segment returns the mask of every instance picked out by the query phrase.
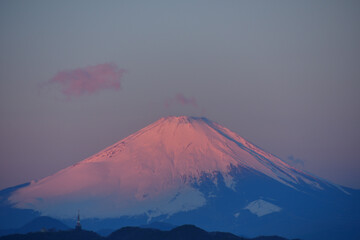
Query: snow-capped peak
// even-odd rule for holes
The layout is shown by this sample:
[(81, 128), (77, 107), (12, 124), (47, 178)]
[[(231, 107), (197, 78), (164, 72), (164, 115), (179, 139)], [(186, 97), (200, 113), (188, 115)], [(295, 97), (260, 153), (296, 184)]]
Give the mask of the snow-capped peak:
[(87, 215), (94, 217), (113, 217), (127, 215), (136, 215), (145, 213), (152, 217), (163, 214), (172, 214), (179, 211), (185, 211), (197, 208), (205, 204), (206, 200), (201, 192), (193, 188), (191, 184), (205, 174), (209, 176), (221, 174), (227, 186), (233, 188), (235, 183), (230, 172), (232, 168), (245, 169), (264, 175), (293, 188), (300, 181), (316, 186), (314, 178), (306, 175), (290, 166), (274, 156), (262, 150), (228, 129), (205, 118), (190, 117), (184, 116), (163, 118), (75, 165), (71, 166), (15, 192), (9, 199), (19, 207), (36, 209), (48, 214), (57, 215), (73, 214), (73, 209), (88, 206)]

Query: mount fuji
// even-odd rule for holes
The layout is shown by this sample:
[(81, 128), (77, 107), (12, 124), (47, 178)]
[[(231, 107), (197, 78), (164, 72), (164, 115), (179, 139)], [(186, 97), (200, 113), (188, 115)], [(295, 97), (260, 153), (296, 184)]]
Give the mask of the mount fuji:
[(360, 191), (337, 185), (290, 166), (277, 157), (263, 150), (221, 125), (205, 118), (180, 116), (163, 118), (90, 157), (41, 180), (0, 191), (0, 206), (4, 213), (0, 215), (0, 223), (5, 222), (9, 215), (17, 216), (21, 213), (27, 216), (39, 214), (64, 219), (71, 219), (78, 209), (82, 212), (84, 225), (91, 229), (102, 228), (118, 228), (125, 225), (139, 225), (154, 222), (166, 222), (174, 225), (194, 224), (208, 230), (220, 230), (248, 236), (277, 234), (288, 237), (297, 237), (305, 239), (360, 239)]

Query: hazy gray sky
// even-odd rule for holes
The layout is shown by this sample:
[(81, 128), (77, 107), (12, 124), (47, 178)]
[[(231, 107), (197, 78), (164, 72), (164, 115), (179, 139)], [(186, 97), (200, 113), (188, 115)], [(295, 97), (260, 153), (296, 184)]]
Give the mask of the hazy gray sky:
[(290, 157), (294, 163), (308, 171), (339, 184), (360, 188), (360, 96), (360, 1), (196, 1), (192, 0), (178, 1), (24, 1), (2, 0), (0, 6), (0, 189), (46, 176), (85, 158), (164, 116), (171, 115), (185, 115), (204, 116), (229, 128), (264, 149), (286, 160)]

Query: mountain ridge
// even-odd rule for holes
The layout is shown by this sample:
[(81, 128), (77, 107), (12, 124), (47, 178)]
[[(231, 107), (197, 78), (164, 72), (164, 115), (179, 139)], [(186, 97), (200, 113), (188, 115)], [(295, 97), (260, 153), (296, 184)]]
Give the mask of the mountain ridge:
[(145, 240), (153, 239), (160, 240), (164, 239), (183, 240), (222, 240), (285, 240), (287, 239), (277, 236), (264, 236), (253, 238), (246, 238), (237, 236), (230, 233), (222, 232), (208, 232), (193, 225), (183, 225), (170, 230), (163, 230), (135, 227), (124, 227), (112, 232), (108, 237), (102, 237), (96, 233), (91, 231), (83, 230), (75, 231), (77, 230), (57, 231), (53, 231), (33, 232), (25, 234), (13, 234), (5, 236), (0, 236), (0, 240), (30, 240), (45, 239), (49, 240), (66, 239), (70, 239), (77, 240), (81, 239), (104, 240)]
[[(360, 223), (359, 203), (360, 197), (359, 191), (342, 187), (298, 170), (246, 140), (236, 133), (217, 123), (204, 118), (180, 116), (162, 118), (99, 152), (79, 162), (52, 175), (8, 193), (7, 199), (15, 209), (32, 209), (42, 214), (69, 220), (78, 208), (83, 214), (83, 224), (95, 228), (111, 228), (128, 225), (142, 225), (157, 221), (165, 221), (174, 225), (193, 224), (208, 230), (218, 230), (251, 236), (280, 234), (287, 237), (298, 237), (305, 236), (304, 240), (328, 237), (327, 233), (335, 229), (327, 226), (342, 226), (336, 233), (339, 237), (344, 235), (341, 229), (347, 229), (349, 239), (356, 239), (360, 231), (348, 230)], [(308, 234), (309, 229), (314, 232)]]
[[(233, 177), (229, 174), (232, 168), (254, 171), (268, 176), (290, 187), (296, 187), (300, 180), (316, 188), (322, 188), (317, 180), (295, 169), (274, 156), (265, 152), (230, 130), (205, 118), (198, 118), (182, 116), (163, 118), (116, 143), (94, 155), (76, 164), (31, 184), (15, 192), (9, 199), (20, 208), (31, 208), (47, 214), (65, 214), (63, 202), (80, 202), (68, 209), (67, 214), (72, 214), (73, 208), (84, 206), (80, 203), (92, 198), (96, 200), (96, 205), (100, 204), (115, 207), (94, 211), (94, 204), (85, 211), (90, 215), (99, 216), (106, 211), (109, 216), (117, 212), (123, 215), (136, 215), (157, 208), (159, 201), (164, 203), (161, 198), (164, 194), (167, 204), (158, 214), (170, 214), (180, 211), (187, 211), (204, 205), (206, 201), (202, 194), (190, 186), (194, 182), (198, 181), (203, 174), (213, 176), (215, 184), (219, 173), (224, 178), (227, 187), (234, 188)], [(148, 199), (155, 202), (139, 210), (129, 211), (125, 210), (132, 207), (132, 202), (137, 200), (141, 204)], [(60, 212), (54, 212), (55, 207), (48, 207), (47, 202), (59, 206)], [(100, 197), (105, 195), (109, 197), (106, 199)], [(185, 207), (178, 206), (185, 203)], [(127, 198), (123, 196), (135, 196)], [(123, 207), (126, 202), (127, 206)]]

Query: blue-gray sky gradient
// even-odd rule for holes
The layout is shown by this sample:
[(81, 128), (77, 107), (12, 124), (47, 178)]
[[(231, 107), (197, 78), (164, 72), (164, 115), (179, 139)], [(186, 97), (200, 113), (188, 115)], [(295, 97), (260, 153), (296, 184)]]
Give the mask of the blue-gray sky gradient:
[[(7, 1), (0, 1), (0, 189), (46, 176), (85, 158), (166, 115), (203, 115), (227, 127), (266, 150), (286, 160), (289, 156), (304, 161), (304, 169), (339, 184), (360, 188), (360, 127), (360, 1), (189, 1)], [(121, 90), (115, 91), (109, 89), (68, 99), (62, 95), (60, 86), (42, 86), (61, 71), (88, 67), (111, 62), (127, 72), (121, 78)], [(191, 100), (197, 104), (165, 103), (171, 99), (176, 99), (180, 95)]]

